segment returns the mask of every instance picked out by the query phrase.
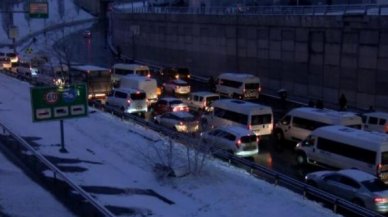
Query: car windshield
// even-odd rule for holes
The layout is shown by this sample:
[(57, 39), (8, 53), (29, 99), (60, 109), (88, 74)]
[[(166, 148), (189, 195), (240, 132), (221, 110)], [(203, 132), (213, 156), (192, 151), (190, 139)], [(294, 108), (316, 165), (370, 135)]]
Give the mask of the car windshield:
[(10, 58), (15, 57), (18, 56), (14, 53), (7, 53), (6, 56), (8, 57), (12, 57)]
[(246, 83), (245, 85), (245, 89), (259, 89), (260, 85), (259, 83)]
[(376, 178), (376, 179), (364, 181), (360, 183), (365, 186), (368, 190), (372, 192), (376, 192), (388, 190), (388, 186), (384, 184), (381, 180)]
[(149, 70), (138, 70), (135, 72), (139, 75), (143, 76), (147, 76), (151, 73), (150, 72)]
[(136, 100), (144, 100), (146, 98), (146, 94), (144, 92), (140, 92), (138, 93), (132, 93), (131, 95), (131, 99)]
[(270, 124), (272, 120), (272, 118), (271, 114), (265, 114), (263, 115), (252, 115), (251, 120), (251, 125)]
[(209, 106), (212, 105), (213, 102), (220, 99), (220, 97), (218, 96), (210, 96), (212, 97), (207, 97), (207, 103), (208, 101), (207, 105)]
[(256, 135), (252, 135), (248, 136), (245, 136), (241, 137), (241, 142), (243, 143), (247, 143), (256, 142)]
[(195, 121), (196, 120), (194, 116), (186, 116), (178, 118), (182, 121), (188, 122)]
[(180, 104), (184, 103), (180, 100), (174, 100), (169, 103), (172, 105)]

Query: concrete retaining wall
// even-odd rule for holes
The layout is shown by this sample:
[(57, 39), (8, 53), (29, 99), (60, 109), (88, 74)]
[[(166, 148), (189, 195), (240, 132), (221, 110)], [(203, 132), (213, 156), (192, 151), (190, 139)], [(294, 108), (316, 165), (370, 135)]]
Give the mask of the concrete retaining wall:
[(321, 99), (329, 103), (337, 103), (339, 95), (343, 92), (351, 105), (366, 108), (372, 105), (376, 108), (388, 110), (388, 17), (380, 16), (241, 16), (181, 15), (149, 14), (126, 14), (114, 13), (111, 20), (113, 45), (120, 47), (124, 55), (151, 62), (167, 65), (179, 65), (188, 66), (194, 74), (209, 76), (215, 76), (221, 72), (228, 71), (241, 71), (256, 74), (261, 78), (264, 91), (273, 92), (281, 88), (289, 90), (291, 96), (317, 99)]

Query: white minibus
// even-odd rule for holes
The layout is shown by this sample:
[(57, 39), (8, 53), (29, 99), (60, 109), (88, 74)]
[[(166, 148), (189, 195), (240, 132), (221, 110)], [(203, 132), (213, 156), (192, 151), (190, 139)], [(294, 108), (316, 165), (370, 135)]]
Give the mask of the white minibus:
[(158, 99), (158, 91), (157, 82), (155, 79), (137, 75), (128, 75), (122, 77), (121, 80), (120, 84), (120, 88), (131, 88), (143, 90), (146, 94), (147, 100), (148, 105), (155, 103)]
[(131, 64), (121, 63), (117, 63), (112, 66), (112, 82), (115, 87), (118, 87), (119, 85), (120, 80), (123, 76), (132, 75), (138, 75), (146, 77), (151, 77), (151, 74), (150, 69), (148, 66), (137, 64)]
[(142, 114), (146, 113), (148, 109), (147, 106), (146, 99), (146, 95), (144, 91), (136, 89), (128, 88), (119, 88), (112, 90), (112, 91), (108, 96), (105, 104), (106, 108), (111, 108), (126, 113), (138, 113)]
[(369, 112), (361, 115), (361, 116), (363, 123), (363, 129), (367, 131), (376, 131), (386, 133), (388, 133), (388, 113), (384, 112)]
[(260, 79), (252, 74), (234, 73), (223, 73), (218, 76), (215, 82), (216, 92), (223, 95), (234, 98), (243, 99), (258, 99), (261, 89), (260, 83)]
[(308, 163), (337, 168), (341, 169), (354, 168), (377, 176), (385, 182), (388, 182), (388, 135), (383, 133), (375, 132), (369, 132), (358, 129), (337, 125), (322, 127), (315, 130), (304, 140), (296, 145), (296, 160), (299, 165), (303, 165)]
[(305, 139), (313, 130), (319, 127), (330, 125), (340, 125), (352, 127), (356, 128), (361, 129), (362, 125), (362, 121), (360, 117), (355, 113), (349, 112), (343, 112), (327, 109), (321, 109), (309, 107), (301, 107), (290, 110), (284, 117), (283, 116), (280, 120), (276, 125), (274, 131), (274, 135), (278, 142), (285, 140), (298, 142)]
[(209, 115), (205, 115), (202, 121), (202, 125), (204, 129), (211, 127), (211, 128), (223, 126), (228, 125), (239, 125), (247, 128), (252, 131), (258, 136), (264, 136), (272, 134), (273, 124), (273, 115), (272, 108), (268, 106), (263, 105), (244, 101), (236, 99), (221, 99), (213, 102), (213, 111)]

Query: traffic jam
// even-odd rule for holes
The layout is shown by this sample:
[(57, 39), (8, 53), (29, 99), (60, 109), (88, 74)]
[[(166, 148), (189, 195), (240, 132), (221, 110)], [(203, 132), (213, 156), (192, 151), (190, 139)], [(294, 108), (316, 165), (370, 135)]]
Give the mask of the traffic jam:
[(10, 49), (0, 51), (0, 68), (4, 73), (37, 86), (54, 86), (62, 88), (70, 84), (83, 83), (87, 84), (87, 96), (91, 105), (119, 116), (126, 115), (143, 118), (175, 133), (188, 135), (199, 139), (201, 145), (207, 146), (212, 153), (222, 151), (240, 157), (254, 159), (261, 154), (263, 149), (287, 150), (288, 158), (292, 158), (296, 168), (303, 169), (302, 175), (298, 177), (310, 185), (350, 201), (358, 205), (384, 214), (388, 212), (388, 113), (380, 111), (370, 111), (363, 113), (348, 111), (346, 98), (342, 95), (339, 99), (340, 110), (327, 109), (317, 103), (283, 107), (287, 100), (287, 91), (281, 91), (276, 103), (267, 104), (267, 100), (263, 100), (262, 87), (259, 77), (252, 74), (231, 72), (221, 73), (216, 77), (204, 78), (202, 83), (194, 79), (188, 68), (166, 67), (156, 69), (142, 64), (121, 62), (113, 65), (109, 68), (92, 65), (79, 65), (51, 64), (44, 55), (38, 55), (28, 59), (21, 58)]

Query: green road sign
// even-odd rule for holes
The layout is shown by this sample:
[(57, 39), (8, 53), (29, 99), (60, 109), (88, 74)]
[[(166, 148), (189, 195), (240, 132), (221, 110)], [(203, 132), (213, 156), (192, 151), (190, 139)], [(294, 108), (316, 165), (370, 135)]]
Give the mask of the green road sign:
[(29, 5), (29, 16), (32, 18), (48, 18), (48, 2), (30, 2)]
[(32, 108), (33, 121), (40, 121), (55, 120), (73, 118), (78, 117), (87, 116), (88, 112), (87, 95), (87, 88), (85, 84), (79, 84), (73, 85), (63, 88), (55, 87), (30, 87), (31, 102)]

